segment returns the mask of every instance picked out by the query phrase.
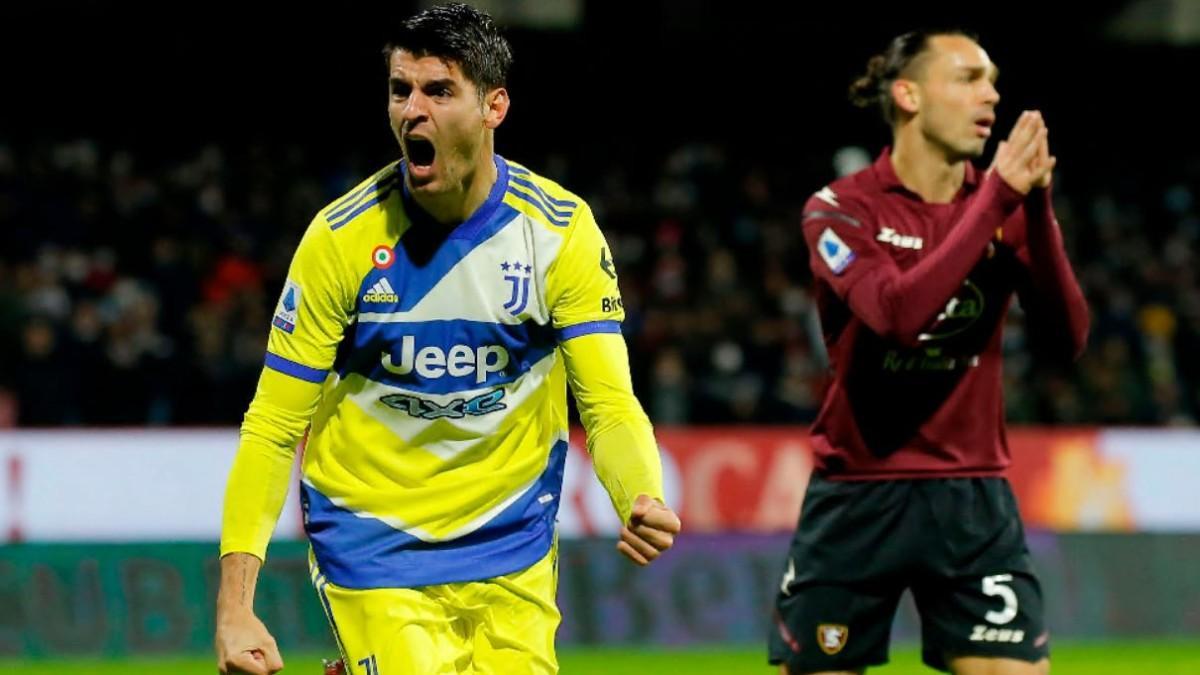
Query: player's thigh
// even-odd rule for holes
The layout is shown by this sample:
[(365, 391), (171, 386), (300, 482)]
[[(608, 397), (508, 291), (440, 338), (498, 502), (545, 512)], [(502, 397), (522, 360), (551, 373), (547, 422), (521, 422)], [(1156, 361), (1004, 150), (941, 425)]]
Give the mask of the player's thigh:
[(556, 604), (557, 574), (557, 548), (556, 544), (547, 555), (529, 568), (493, 579), (467, 585), (460, 593), (464, 604), (473, 608), (472, 615), (478, 617), (473, 623), (473, 662), (475, 675), (554, 675), (558, 670), (554, 641), (561, 616)]
[(769, 663), (785, 665), (789, 674), (856, 671), (887, 662), (891, 627), (902, 589), (898, 587), (877, 589), (867, 586), (855, 587), (827, 584), (809, 584), (792, 588), (790, 593), (777, 599), (773, 625), (768, 640)]
[(955, 675), (1047, 675), (1051, 671), (1048, 657), (1036, 662), (1030, 662), (1016, 659), (977, 657), (956, 657), (949, 660), (950, 671)]
[(919, 538), (910, 501), (912, 484), (900, 481), (850, 482), (825, 481), (815, 475), (810, 481), (797, 529), (791, 542), (785, 568), (778, 582), (773, 621), (768, 638), (769, 663), (786, 665), (794, 673), (852, 671), (887, 662), (891, 624), (915, 554), (913, 541)]
[(959, 657), (979, 657), (987, 659), (1009, 659), (1033, 664), (1049, 657), (1048, 633), (1044, 624), (1041, 588), (1033, 573), (1016, 570), (997, 570), (997, 574), (966, 577), (932, 587), (922, 585), (913, 589), (922, 624), (923, 660), (932, 667), (947, 671), (950, 662)]
[[(1033, 570), (1014, 498), (1006, 481), (989, 479), (955, 479), (926, 485), (934, 515), (931, 527), (937, 526), (942, 540), (930, 551), (920, 581), (912, 587), (922, 625), (923, 658), (929, 666), (947, 671), (951, 661), (962, 656), (993, 660), (977, 667), (1005, 667), (1000, 659), (1035, 664), (1049, 657), (1048, 633), (1045, 627), (1041, 586)], [(963, 661), (969, 669), (976, 661)], [(942, 520), (936, 514), (950, 514)]]
[(347, 672), (353, 675), (451, 675), (466, 671), (470, 663), (470, 650), (467, 641), (467, 624), (439, 594), (445, 594), (445, 587), (436, 586), (419, 589), (345, 589), (326, 582), (318, 576), (317, 590), (346, 663)]

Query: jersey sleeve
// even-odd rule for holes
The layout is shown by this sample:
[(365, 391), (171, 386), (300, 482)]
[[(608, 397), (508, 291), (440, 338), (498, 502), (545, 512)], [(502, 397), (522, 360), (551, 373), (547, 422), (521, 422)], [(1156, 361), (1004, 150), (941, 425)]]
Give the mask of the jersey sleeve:
[(806, 206), (803, 223), (804, 236), (810, 250), (810, 264), (816, 278), (827, 285), (877, 334), (909, 346), (917, 344), (920, 333), (958, 290), (1006, 219), (1021, 205), (1023, 197), (993, 172), (972, 197), (948, 236), (914, 266), (902, 271), (875, 240), (876, 226), (867, 221), (865, 209), (846, 202), (830, 210), (818, 193)]
[(592, 333), (619, 333), (624, 311), (612, 255), (589, 207), (583, 203), (570, 224), (559, 254), (547, 272), (547, 295), (552, 325), (558, 331), (560, 341)]
[(875, 241), (874, 234), (876, 229), (867, 207), (843, 196), (836, 198), (836, 206), (816, 195), (806, 204), (803, 215), (803, 233), (810, 252), (810, 265), (815, 276), (831, 287), (838, 297), (845, 300), (855, 284), (880, 266), (896, 267), (892, 260)]
[(1065, 249), (1062, 232), (1054, 212), (1051, 190), (1035, 188), (1025, 202), (1026, 230), (1026, 243), (1018, 252), (1018, 258), (1025, 267), (1026, 283), (1018, 285), (1018, 293), (1027, 317), (1027, 327), (1034, 345), (1049, 355), (1066, 361), (1079, 358), (1086, 346), (1090, 323), (1088, 304), (1072, 268)]
[(248, 553), (265, 560), (266, 549), (287, 495), (296, 448), (320, 400), (321, 386), (294, 378), (265, 366), (262, 371), (256, 393), (245, 416), (241, 429), (239, 447), (227, 480), (222, 523), (221, 556), (238, 552)]
[(317, 220), (310, 225), (297, 249), (272, 320), (266, 358), (266, 366), (287, 375), (310, 382), (321, 383), (333, 364), (337, 349), (352, 315), (357, 284), (338, 249), (334, 234), (326, 224)]
[(587, 445), (596, 472), (622, 522), (628, 524), (633, 503), (640, 493), (663, 501), (663, 490), (661, 460), (651, 424), (633, 392), (627, 348), (622, 335), (590, 334), (563, 343), (562, 348), (569, 384), (575, 398), (586, 433)]
[(272, 320), (264, 369), (241, 428), (239, 448), (227, 482), (223, 516), (221, 554), (244, 552), (264, 559), (267, 545), (286, 497), (295, 450), (321, 398), (321, 385), (332, 365), (353, 308), (352, 279), (344, 268), (331, 231), (323, 222), (312, 223), (298, 247)]

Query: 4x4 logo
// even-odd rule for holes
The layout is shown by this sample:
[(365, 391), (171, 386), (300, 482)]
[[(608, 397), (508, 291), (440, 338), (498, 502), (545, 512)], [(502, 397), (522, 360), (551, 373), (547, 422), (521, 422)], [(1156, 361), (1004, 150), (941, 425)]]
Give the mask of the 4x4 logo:
[(443, 405), (431, 400), (404, 394), (392, 394), (379, 398), (380, 402), (394, 409), (405, 411), (414, 418), (433, 420), (442, 418), (459, 419), (469, 416), (479, 416), (508, 408), (501, 400), (506, 392), (501, 387), (494, 390), (471, 399), (455, 399)]

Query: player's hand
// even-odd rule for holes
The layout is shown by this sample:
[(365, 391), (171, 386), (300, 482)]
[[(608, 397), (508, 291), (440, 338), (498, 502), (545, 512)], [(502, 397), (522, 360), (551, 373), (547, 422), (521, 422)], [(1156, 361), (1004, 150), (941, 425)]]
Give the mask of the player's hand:
[(1034, 181), (1033, 188), (1048, 189), (1051, 185), (1053, 173), (1053, 169), (1056, 164), (1056, 157), (1050, 155), (1048, 139), (1048, 127), (1046, 127), (1046, 132), (1043, 136), (1038, 153), (1034, 161), (1044, 167), (1048, 166), (1040, 179)]
[(218, 617), (215, 642), (219, 672), (225, 674), (273, 675), (283, 669), (284, 665), (275, 641), (261, 621), (250, 610), (238, 609)]
[(680, 532), (681, 522), (677, 515), (668, 507), (658, 500), (643, 494), (637, 497), (632, 507), (629, 524), (621, 528), (619, 541), (617, 545), (617, 550), (638, 565), (646, 566), (674, 544), (674, 536)]
[(993, 162), (993, 168), (1010, 187), (1021, 194), (1028, 194), (1033, 187), (1048, 184), (1049, 176), (1057, 160), (1048, 153), (1048, 132), (1039, 111), (1024, 111), (1005, 142), (1000, 143)]

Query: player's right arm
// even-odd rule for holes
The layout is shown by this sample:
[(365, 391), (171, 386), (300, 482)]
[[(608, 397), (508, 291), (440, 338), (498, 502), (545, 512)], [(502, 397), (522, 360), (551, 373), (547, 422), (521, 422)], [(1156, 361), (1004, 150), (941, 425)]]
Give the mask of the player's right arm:
[(217, 604), (217, 623), (215, 641), (218, 668), (220, 673), (251, 673), (255, 675), (269, 675), (281, 670), (284, 664), (274, 639), (253, 612), (253, 599), (258, 575), (262, 560), (248, 553), (233, 553), (222, 557), (220, 587)]
[(804, 237), (811, 251), (814, 274), (830, 286), (875, 333), (906, 345), (916, 345), (920, 334), (960, 287), (1002, 224), (1021, 204), (1034, 182), (1043, 175), (1034, 161), (1038, 148), (1040, 116), (1023, 115), (1007, 141), (997, 152), (995, 170), (988, 175), (947, 238), (913, 267), (902, 271), (874, 239), (875, 232), (866, 209), (849, 201), (838, 201), (836, 206), (816, 196), (806, 206), (803, 225)]
[(331, 232), (325, 222), (313, 222), (297, 249), (273, 322), (264, 366), (257, 389), (242, 424), (239, 448), (226, 487), (221, 546), (221, 580), (218, 594), (215, 644), (220, 672), (266, 674), (278, 672), (284, 666), (273, 638), (253, 612), (254, 590), (269, 540), (286, 497), (296, 449), (320, 400), (322, 386), (353, 310), (353, 272), (346, 269)]

